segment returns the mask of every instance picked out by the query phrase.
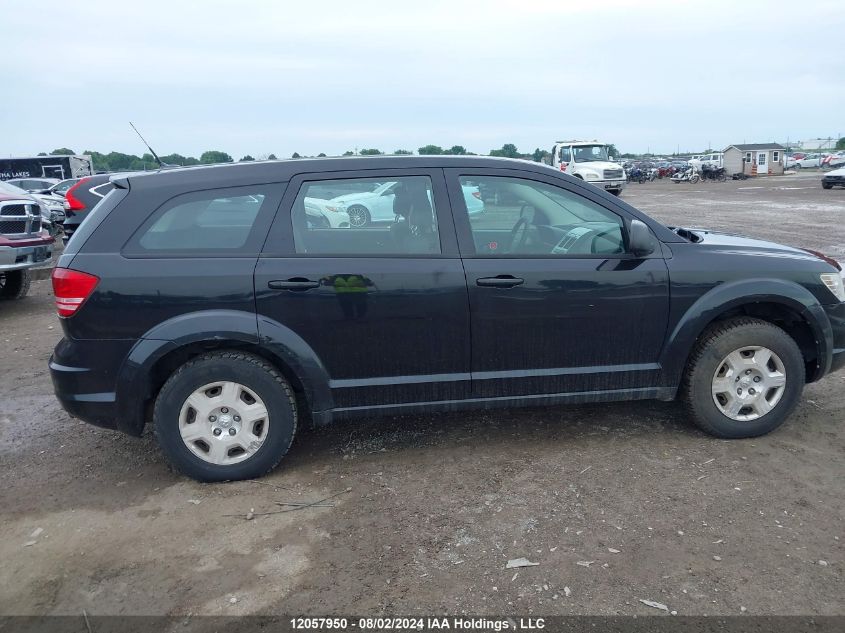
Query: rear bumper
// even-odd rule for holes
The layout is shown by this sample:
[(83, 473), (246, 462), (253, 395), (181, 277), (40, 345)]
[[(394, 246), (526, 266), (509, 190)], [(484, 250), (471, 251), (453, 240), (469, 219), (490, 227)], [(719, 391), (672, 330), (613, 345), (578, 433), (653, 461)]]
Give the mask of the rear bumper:
[(55, 393), (62, 407), (72, 416), (97, 426), (105, 428), (122, 430), (117, 409), (116, 387), (117, 372), (134, 341), (120, 340), (89, 340), (79, 341), (65, 338), (60, 341), (50, 359), (49, 367)]

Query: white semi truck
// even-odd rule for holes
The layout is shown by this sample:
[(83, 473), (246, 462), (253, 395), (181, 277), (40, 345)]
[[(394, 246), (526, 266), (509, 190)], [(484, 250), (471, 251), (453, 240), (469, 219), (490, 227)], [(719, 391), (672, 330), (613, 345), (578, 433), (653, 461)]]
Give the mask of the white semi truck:
[(620, 195), (626, 184), (625, 174), (621, 164), (615, 162), (609, 157), (606, 145), (597, 141), (559, 141), (554, 144), (552, 151), (552, 166), (566, 173), (586, 181), (615, 195)]

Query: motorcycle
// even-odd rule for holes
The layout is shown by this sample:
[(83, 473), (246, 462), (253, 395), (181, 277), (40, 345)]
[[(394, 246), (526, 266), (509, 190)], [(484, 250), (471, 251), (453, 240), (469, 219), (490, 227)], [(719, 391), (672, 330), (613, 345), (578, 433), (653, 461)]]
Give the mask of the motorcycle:
[(712, 181), (725, 182), (727, 178), (725, 167), (717, 167), (705, 164), (702, 167), (701, 179), (705, 181), (708, 180)]
[(694, 166), (689, 166), (683, 171), (676, 172), (671, 178), (672, 182), (677, 184), (681, 182), (688, 182), (692, 184), (698, 183), (701, 177)]

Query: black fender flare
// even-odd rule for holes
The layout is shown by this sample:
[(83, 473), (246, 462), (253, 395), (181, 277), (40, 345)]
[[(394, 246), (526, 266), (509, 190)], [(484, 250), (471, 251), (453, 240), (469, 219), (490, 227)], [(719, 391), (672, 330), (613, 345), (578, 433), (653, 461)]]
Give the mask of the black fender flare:
[(313, 350), (294, 332), (277, 323), (275, 328), (264, 324), (265, 335), (259, 335), (258, 319), (255, 313), (235, 310), (207, 310), (180, 315), (156, 325), (135, 343), (119, 370), (116, 382), (116, 400), (118, 404), (117, 427), (127, 433), (140, 436), (144, 427), (146, 402), (154, 396), (151, 372), (156, 363), (166, 355), (187, 345), (206, 342), (213, 346), (229, 343), (253, 345), (261, 348), (295, 374), (304, 389), (309, 406), (315, 411), (332, 408), (328, 375)]
[(833, 335), (830, 322), (818, 299), (805, 288), (794, 282), (780, 279), (756, 278), (729, 282), (718, 285), (696, 300), (679, 320), (667, 338), (660, 357), (664, 385), (677, 389), (691, 351), (702, 332), (720, 314), (742, 305), (758, 303), (775, 303), (791, 309), (807, 322), (812, 331), (817, 345), (818, 364), (816, 375), (822, 375), (828, 371), (831, 363), (833, 344)]

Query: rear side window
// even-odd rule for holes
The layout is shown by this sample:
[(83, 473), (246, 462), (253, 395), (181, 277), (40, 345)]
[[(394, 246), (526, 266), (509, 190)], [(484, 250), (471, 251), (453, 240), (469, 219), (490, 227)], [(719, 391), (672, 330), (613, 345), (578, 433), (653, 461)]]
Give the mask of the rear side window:
[(278, 202), (277, 194), (265, 186), (256, 186), (195, 192), (174, 197), (160, 207), (136, 232), (124, 250), (125, 254), (181, 254), (238, 255), (258, 251), (264, 240), (271, 216)]

